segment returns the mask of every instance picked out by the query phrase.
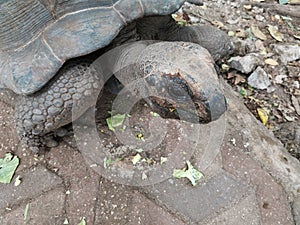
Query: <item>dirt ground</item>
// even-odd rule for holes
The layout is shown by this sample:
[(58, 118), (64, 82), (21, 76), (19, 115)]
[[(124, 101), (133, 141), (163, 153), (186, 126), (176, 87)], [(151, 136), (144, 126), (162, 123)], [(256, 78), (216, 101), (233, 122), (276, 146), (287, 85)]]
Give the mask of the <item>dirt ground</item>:
[[(297, 5), (282, 5), (275, 1), (253, 1), (251, 2), (237, 1), (213, 0), (211, 1), (205, 1), (204, 6), (185, 5), (182, 12), (185, 15), (181, 17), (186, 19), (185, 13), (190, 17), (188, 23), (193, 24), (211, 24), (218, 27), (226, 32), (231, 36), (236, 48), (232, 57), (251, 57), (251, 60), (246, 62), (252, 68), (246, 72), (231, 63), (231, 59), (221, 62), (221, 66), (223, 70), (223, 76), (244, 99), (245, 104), (254, 115), (260, 120), (264, 121), (267, 128), (273, 131), (275, 135), (284, 145), (291, 155), (300, 159), (300, 123), (299, 117), (300, 113), (299, 105), (300, 101), (300, 91), (299, 87), (300, 77), (300, 64), (299, 60), (300, 50), (299, 46), (300, 44), (300, 22), (299, 1)], [(249, 83), (249, 77), (257, 67), (261, 67), (270, 82), (267, 88), (260, 89), (252, 87)], [(277, 51), (282, 46), (288, 46), (282, 51)], [(294, 53), (289, 53), (294, 46), (296, 49)], [(179, 13), (178, 17), (180, 21), (181, 14)], [(258, 84), (264, 81), (257, 80)], [(241, 62), (242, 58), (235, 61)]]

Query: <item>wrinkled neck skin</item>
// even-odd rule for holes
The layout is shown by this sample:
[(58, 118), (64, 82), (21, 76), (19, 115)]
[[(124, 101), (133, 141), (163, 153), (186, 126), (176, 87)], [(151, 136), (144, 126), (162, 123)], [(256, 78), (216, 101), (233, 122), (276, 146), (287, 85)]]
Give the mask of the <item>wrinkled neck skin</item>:
[(158, 16), (146, 17), (141, 19), (137, 21), (137, 32), (142, 40), (150, 40), (173, 41), (177, 41), (190, 42), (198, 44), (207, 49), (210, 53), (215, 61), (222, 59), (233, 53), (234, 48), (233, 44), (227, 34), (214, 26), (208, 25), (181, 26), (177, 24), (171, 16), (167, 15), (168, 16)]
[(171, 41), (173, 37), (177, 37), (179, 32), (180, 32), (180, 26), (176, 24), (176, 23), (169, 14), (166, 16), (156, 16), (146, 17), (141, 19), (136, 22), (137, 26), (137, 32), (142, 40), (154, 40)]

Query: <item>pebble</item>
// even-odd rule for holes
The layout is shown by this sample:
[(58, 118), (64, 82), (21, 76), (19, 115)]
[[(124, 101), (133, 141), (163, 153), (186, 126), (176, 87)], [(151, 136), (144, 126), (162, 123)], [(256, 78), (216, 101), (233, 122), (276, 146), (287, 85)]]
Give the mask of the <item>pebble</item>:
[(264, 16), (258, 15), (257, 16), (256, 14), (255, 19), (261, 22), (265, 20)]
[(272, 45), (273, 48), (277, 54), (278, 54), (281, 61), (283, 63), (286, 65), (289, 62), (295, 61), (299, 59), (300, 59), (300, 46), (296, 45)]
[(274, 80), (275, 83), (278, 84), (282, 84), (287, 77), (288, 79), (288, 76), (283, 74), (284, 75), (277, 75)]
[(271, 83), (267, 74), (261, 67), (258, 67), (248, 78), (248, 84), (253, 87), (260, 90), (267, 89), (271, 84)]
[(245, 74), (248, 74), (252, 72), (260, 63), (260, 59), (256, 56), (252, 54), (251, 54), (241, 57), (240, 56), (232, 57), (229, 62), (229, 65), (233, 68)]

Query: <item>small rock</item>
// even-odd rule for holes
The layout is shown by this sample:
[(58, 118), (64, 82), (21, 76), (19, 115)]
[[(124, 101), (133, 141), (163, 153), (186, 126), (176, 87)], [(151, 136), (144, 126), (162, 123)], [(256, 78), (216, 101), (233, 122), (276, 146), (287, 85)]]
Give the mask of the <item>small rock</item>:
[(300, 107), (298, 99), (294, 96), (292, 94), (291, 101), (292, 99), (292, 103), (298, 115), (300, 116)]
[(257, 56), (250, 54), (252, 55), (247, 55), (243, 57), (238, 56), (234, 57), (231, 58), (229, 62), (230, 66), (235, 69), (243, 73), (248, 74), (250, 73), (259, 65), (260, 61), (258, 57)]
[(257, 51), (261, 51), (265, 50), (265, 47), (263, 41), (259, 40), (256, 40), (255, 43), (255, 47)]
[(275, 83), (277, 84), (281, 84), (284, 82), (284, 78), (285, 79), (289, 76), (285, 75), (277, 75), (274, 80)]
[(240, 20), (240, 18), (238, 17), (236, 18), (229, 18), (226, 22), (231, 25), (238, 24), (238, 23)]
[[(295, 141), (299, 146), (300, 144), (300, 128), (298, 127), (296, 128), (295, 129)], [(299, 155), (300, 153), (300, 148), (299, 150)]]
[(264, 90), (262, 89), (267, 89), (271, 84), (271, 83), (267, 74), (261, 67), (258, 67), (248, 78), (248, 84), (253, 87), (257, 89)]
[(292, 87), (297, 88), (295, 89), (300, 89), (300, 85), (299, 81), (294, 81), (292, 85)]
[(272, 45), (272, 46), (277, 54), (279, 54), (281, 62), (285, 64), (286, 64), (289, 62), (291, 62), (300, 59), (300, 46), (296, 45)]
[(255, 18), (257, 20), (261, 22), (265, 20), (265, 17), (260, 15), (256, 15)]
[(268, 94), (275, 92), (276, 91), (276, 87), (274, 86), (269, 86), (267, 89), (267, 93), (270, 93)]

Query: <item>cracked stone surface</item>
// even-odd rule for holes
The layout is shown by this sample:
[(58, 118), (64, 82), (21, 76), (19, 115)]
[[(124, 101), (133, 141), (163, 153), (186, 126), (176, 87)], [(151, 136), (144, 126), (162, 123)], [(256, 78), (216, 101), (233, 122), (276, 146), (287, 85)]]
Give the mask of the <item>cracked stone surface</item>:
[[(13, 123), (7, 119), (7, 125), (1, 125), (1, 158), (6, 152), (11, 151), (20, 158), (21, 162), (16, 174), (21, 176), (22, 183), (16, 188), (13, 183), (9, 185), (0, 184), (0, 221), (4, 224), (24, 224), (24, 208), (29, 204), (28, 213), (25, 224), (43, 224), (60, 225), (67, 221), (71, 224), (79, 224), (83, 216), (88, 224), (150, 224), (230, 224), (294, 224), (298, 216), (293, 217), (291, 204), (298, 191), (300, 182), (299, 178), (300, 170), (299, 162), (281, 150), (282, 146), (245, 108), (240, 101), (230, 90), (225, 88), (226, 94), (230, 100), (226, 118), (225, 135), (221, 142), (220, 151), (204, 170), (205, 178), (201, 180), (198, 186), (193, 187), (188, 180), (172, 178), (160, 183), (141, 188), (121, 185), (105, 179), (98, 174), (87, 164), (79, 151), (62, 143), (57, 147), (43, 153), (38, 158), (18, 144), (14, 129), (10, 129)], [(7, 105), (0, 103), (0, 114), (12, 119), (11, 110)], [(197, 168), (202, 168), (197, 163), (202, 155), (196, 152), (192, 160)]]

